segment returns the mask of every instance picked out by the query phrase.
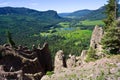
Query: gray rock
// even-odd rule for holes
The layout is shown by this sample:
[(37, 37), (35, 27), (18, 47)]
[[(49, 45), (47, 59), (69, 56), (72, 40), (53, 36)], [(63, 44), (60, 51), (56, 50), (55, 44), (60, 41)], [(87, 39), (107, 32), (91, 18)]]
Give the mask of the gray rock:
[(54, 65), (54, 70), (55, 72), (59, 72), (62, 68), (66, 67), (66, 63), (64, 54), (62, 50), (60, 50), (56, 53)]
[(96, 53), (100, 55), (102, 50), (102, 45), (100, 45), (101, 40), (103, 36), (103, 31), (102, 27), (100, 27), (96, 25), (93, 31), (92, 36), (90, 42), (90, 47), (91, 47), (96, 50)]
[(120, 78), (119, 76), (117, 80), (120, 80)]
[(67, 68), (71, 68), (76, 66), (76, 58), (74, 54), (73, 56), (69, 56), (69, 59), (67, 61)]
[(82, 62), (86, 59), (87, 51), (88, 50), (82, 50), (81, 56)]
[(111, 70), (110, 68), (110, 73), (112, 73), (113, 74), (118, 72), (118, 68), (112, 68)]

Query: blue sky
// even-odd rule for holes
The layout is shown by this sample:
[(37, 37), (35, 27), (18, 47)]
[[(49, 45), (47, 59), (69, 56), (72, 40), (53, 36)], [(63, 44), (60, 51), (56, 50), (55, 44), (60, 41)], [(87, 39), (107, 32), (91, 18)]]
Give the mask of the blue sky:
[(58, 12), (58, 13), (65, 12), (72, 12), (77, 10), (88, 9), (94, 10), (99, 8), (105, 4), (106, 4), (108, 0), (0, 0), (0, 7), (10, 6), (13, 7), (23, 7), (39, 10), (39, 11), (54, 10)]

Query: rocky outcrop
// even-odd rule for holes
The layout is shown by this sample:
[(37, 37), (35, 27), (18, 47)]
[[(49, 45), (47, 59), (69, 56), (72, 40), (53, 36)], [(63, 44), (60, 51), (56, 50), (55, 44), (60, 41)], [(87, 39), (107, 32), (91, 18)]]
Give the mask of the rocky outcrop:
[(96, 26), (95, 27), (93, 31), (90, 43), (90, 47), (91, 47), (96, 50), (96, 53), (98, 53), (102, 51), (102, 46), (100, 44), (101, 40), (103, 36), (103, 31), (102, 27)]
[(62, 50), (60, 50), (56, 53), (55, 57), (54, 66), (54, 72), (58, 72), (62, 70), (61, 69), (66, 67), (66, 62), (64, 54)]
[(77, 56), (73, 55), (70, 54), (67, 60), (66, 59), (67, 68), (71, 68), (78, 67), (85, 63), (84, 59), (85, 60), (86, 59), (87, 51), (88, 50), (83, 50), (81, 54), (81, 56)]
[(30, 51), (27, 47), (19, 46), (15, 48), (13, 48), (8, 44), (2, 45), (4, 46), (0, 45), (0, 70), (1, 68), (0, 73), (0, 79), (15, 79), (19, 80), (17, 79), (26, 80), (33, 80), (33, 79), (37, 80), (41, 79), (41, 78), (47, 71), (51, 71), (53, 69), (52, 65), (52, 61), (50, 52), (48, 46), (48, 45), (49, 44), (45, 43), (42, 48), (37, 48), (33, 45), (32, 51), (31, 49)]
[(82, 60), (85, 60), (86, 59), (87, 51), (88, 50), (82, 50), (81, 56)]
[(108, 58), (106, 57), (103, 58), (95, 61), (94, 62), (90, 62), (82, 65), (78, 67), (72, 68), (67, 69), (59, 73), (55, 73), (52, 75), (47, 75), (42, 78), (42, 80), (120, 80), (120, 55), (114, 55), (116, 56), (112, 56)]
[(67, 68), (72, 68), (76, 66), (76, 56), (74, 55), (69, 55), (69, 58), (67, 60)]
[(86, 50), (82, 50), (81, 54), (81, 58), (82, 64), (84, 64), (87, 56), (87, 52), (89, 51)]

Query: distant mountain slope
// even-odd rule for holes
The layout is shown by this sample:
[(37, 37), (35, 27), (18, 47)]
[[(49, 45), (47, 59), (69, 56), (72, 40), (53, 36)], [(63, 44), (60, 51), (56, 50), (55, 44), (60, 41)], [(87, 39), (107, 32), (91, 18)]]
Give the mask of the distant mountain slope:
[(91, 12), (93, 11), (91, 10), (86, 9), (82, 10), (76, 11), (68, 15), (71, 16), (84, 16), (90, 13)]
[(2, 42), (3, 44), (5, 40), (6, 42), (5, 37), (5, 32), (7, 29), (11, 31), (15, 37), (16, 38), (21, 39), (19, 38), (23, 39), (21, 38), (29, 36), (27, 37), (29, 37), (34, 34), (36, 33), (40, 33), (41, 31), (45, 31), (49, 29), (52, 26), (58, 23), (59, 22), (65, 20), (59, 16), (58, 15), (56, 11), (51, 10), (42, 12), (43, 11), (38, 11), (31, 9), (26, 8), (22, 8), (6, 7), (1, 7), (0, 10), (0, 45)]
[(91, 11), (91, 12), (82, 18), (80, 19), (84, 19), (85, 21), (85, 19), (92, 20), (100, 20), (105, 18), (105, 13), (104, 15), (105, 10), (105, 6), (102, 7), (96, 10)]
[(66, 17), (70, 14), (72, 13), (59, 13), (58, 15), (62, 17)]
[(79, 18), (77, 17), (81, 18), (87, 15), (92, 12), (92, 10), (84, 9), (85, 10), (80, 10), (70, 13), (61, 13), (58, 15), (62, 17), (73, 18)]
[[(106, 18), (105, 17), (105, 13), (104, 15), (105, 10), (105, 6), (100, 7), (99, 9), (93, 10), (81, 10), (70, 13), (66, 15), (64, 15), (61, 13), (60, 12), (59, 16), (69, 18), (77, 18), (83, 20), (87, 20), (85, 19), (92, 20), (98, 20)], [(120, 8), (120, 5), (119, 6)], [(120, 11), (120, 10), (119, 9), (119, 11)], [(64, 12), (64, 14), (65, 14), (65, 13)]]
[(24, 8), (20, 8), (6, 7), (1, 7), (0, 10), (0, 15), (8, 15), (6, 16), (11, 15), (19, 15), (32, 17), (39, 18), (37, 19), (41, 20), (39, 19), (46, 20), (42, 18), (52, 19), (55, 20), (53, 19), (58, 19), (62, 18), (58, 16), (56, 11), (51, 10), (47, 11), (42, 11), (44, 12), (40, 11), (39, 11), (31, 9), (26, 8), (22, 7)]

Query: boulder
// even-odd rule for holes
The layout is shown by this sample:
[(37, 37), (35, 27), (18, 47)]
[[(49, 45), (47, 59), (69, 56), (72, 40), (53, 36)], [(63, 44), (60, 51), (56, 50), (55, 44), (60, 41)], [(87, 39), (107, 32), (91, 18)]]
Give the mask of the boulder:
[(55, 72), (59, 72), (61, 69), (66, 67), (66, 63), (64, 54), (62, 50), (59, 50), (56, 54), (55, 56), (54, 69)]
[(101, 42), (101, 40), (103, 36), (104, 32), (102, 28), (103, 27), (100, 27), (96, 25), (93, 31), (92, 36), (90, 42), (90, 47), (92, 47), (95, 51), (96, 49), (96, 53), (99, 54), (102, 52), (102, 45), (100, 44)]
[(69, 55), (69, 58), (67, 60), (67, 68), (72, 68), (76, 66), (76, 59), (75, 55), (71, 55), (73, 56)]
[(87, 51), (88, 50), (82, 50), (81, 57), (82, 60), (85, 60), (86, 59)]

